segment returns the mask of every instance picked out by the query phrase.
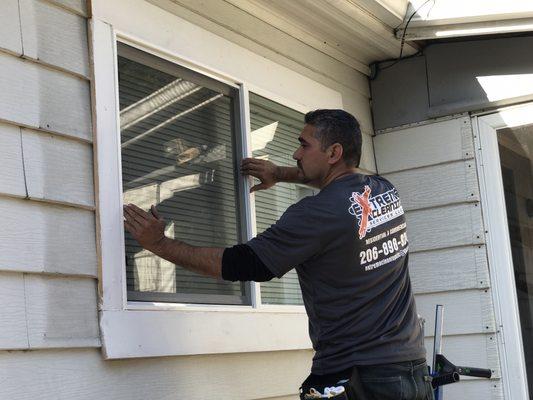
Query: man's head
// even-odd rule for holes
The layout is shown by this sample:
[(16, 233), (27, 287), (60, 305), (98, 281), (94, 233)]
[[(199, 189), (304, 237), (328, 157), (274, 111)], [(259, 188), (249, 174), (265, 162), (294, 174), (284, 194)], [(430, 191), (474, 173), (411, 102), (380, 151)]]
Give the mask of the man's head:
[(315, 127), (315, 137), (320, 140), (323, 152), (332, 144), (339, 143), (343, 149), (343, 159), (348, 167), (358, 167), (360, 162), (362, 138), (359, 124), (355, 117), (346, 111), (338, 109), (319, 109), (305, 114), (305, 123)]
[(362, 139), (359, 124), (353, 116), (345, 111), (336, 109), (320, 109), (305, 114), (305, 125), (298, 139), (302, 145), (296, 151), (293, 156), (308, 181), (322, 181), (333, 169), (339, 171), (353, 169), (360, 165)]

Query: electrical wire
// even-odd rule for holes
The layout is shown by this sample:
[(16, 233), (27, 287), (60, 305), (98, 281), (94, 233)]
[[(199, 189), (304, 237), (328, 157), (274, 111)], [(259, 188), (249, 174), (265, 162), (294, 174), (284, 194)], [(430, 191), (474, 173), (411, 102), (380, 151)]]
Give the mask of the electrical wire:
[[(405, 38), (408, 27), (412, 19), (418, 12), (424, 6), (431, 1), (433, 1), (433, 4), (428, 12), (429, 13), (434, 6), (437, 0), (426, 0), (423, 4), (418, 7), (410, 16), (408, 19), (402, 34), (399, 57), (391, 64), (385, 67), (379, 68), (379, 70), (384, 70), (389, 68), (393, 66), (403, 59), (405, 58), (402, 56), (405, 42)], [(394, 29), (395, 33), (403, 23), (403, 22)], [(418, 52), (412, 56), (414, 56), (421, 54)]]

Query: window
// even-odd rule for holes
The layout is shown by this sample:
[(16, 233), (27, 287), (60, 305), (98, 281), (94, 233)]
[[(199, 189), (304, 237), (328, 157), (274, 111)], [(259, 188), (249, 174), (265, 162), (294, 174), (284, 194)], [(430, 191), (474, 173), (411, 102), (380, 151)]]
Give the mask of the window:
[[(99, 7), (93, 15), (90, 29), (94, 77), (91, 81), (94, 97), (95, 159), (99, 264), (99, 305), (103, 355), (107, 359), (162, 356), (309, 349), (308, 321), (299, 296), (299, 286), (293, 274), (265, 283), (232, 284), (203, 278), (144, 253), (124, 232), (121, 207), (124, 200), (146, 207), (154, 201), (169, 222), (166, 233), (194, 244), (226, 246), (245, 241), (277, 219), (289, 203), (309, 193), (308, 189), (292, 185), (281, 185), (264, 192), (249, 195), (250, 183), (236, 172), (240, 159), (251, 155), (265, 157), (281, 164), (294, 165), (292, 158), (304, 111), (321, 107), (342, 108), (342, 96), (334, 90), (178, 18), (163, 29), (139, 29), (154, 23), (151, 14), (140, 5), (128, 18), (102, 14)], [(140, 51), (141, 44), (152, 51)]]
[[(193, 245), (222, 247), (231, 246), (243, 238), (239, 228), (238, 195), (235, 148), (237, 91), (121, 43), (118, 50), (118, 63), (123, 194), (125, 203), (134, 203), (146, 210), (153, 204), (157, 206), (160, 213), (169, 223), (165, 234)], [(200, 276), (164, 260), (141, 248), (129, 234), (125, 231), (126, 263), (128, 300), (202, 303), (243, 304), (246, 294), (244, 285)]]
[[(261, 96), (250, 94), (250, 110), (252, 149), (252, 156), (269, 160), (280, 166), (294, 166), (294, 161), (291, 156), (299, 145), (298, 136), (301, 131), (304, 115), (287, 107), (278, 104)], [(265, 191), (256, 192), (255, 197), (256, 223), (257, 234), (261, 232), (277, 221), (288, 207), (303, 197), (314, 194), (312, 189), (304, 186), (287, 183), (281, 183)], [(265, 304), (303, 304), (296, 270), (292, 270), (280, 279), (261, 283), (261, 301)]]
[[(239, 92), (237, 88), (224, 84), (124, 44), (118, 43), (118, 76), (120, 119), (120, 139), (123, 197), (124, 203), (133, 203), (146, 210), (154, 203), (167, 222), (166, 235), (199, 246), (227, 247), (247, 240), (246, 226), (250, 217), (244, 211), (243, 205), (248, 194), (244, 189), (243, 179), (237, 172), (243, 144), (241, 137)], [(221, 304), (252, 304), (252, 283), (233, 283), (200, 276), (160, 258), (141, 248), (125, 230), (125, 251), (127, 300), (182, 303)], [(251, 93), (249, 103), (251, 127), (251, 150), (253, 156), (268, 159), (279, 165), (294, 165), (292, 155), (299, 144), (297, 138), (303, 123), (303, 114), (260, 96)], [(313, 192), (309, 189), (291, 184), (281, 184), (255, 195), (256, 229), (259, 234), (278, 219), (288, 206), (304, 196)], [(302, 299), (296, 273), (292, 270), (282, 278), (260, 284), (261, 303), (302, 305)]]

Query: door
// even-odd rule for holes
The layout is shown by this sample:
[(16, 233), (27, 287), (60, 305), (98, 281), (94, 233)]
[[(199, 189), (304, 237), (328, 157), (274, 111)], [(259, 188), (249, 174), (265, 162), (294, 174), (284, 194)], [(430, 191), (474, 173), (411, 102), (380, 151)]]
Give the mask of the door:
[(477, 158), (482, 196), (482, 205), (487, 234), (487, 247), (496, 315), (498, 319), (499, 333), (498, 338), (504, 390), (508, 399), (530, 399), (528, 392), (533, 394), (533, 179), (533, 103), (528, 105), (510, 108), (488, 115), (476, 117), (474, 125), (477, 129), (476, 136)]

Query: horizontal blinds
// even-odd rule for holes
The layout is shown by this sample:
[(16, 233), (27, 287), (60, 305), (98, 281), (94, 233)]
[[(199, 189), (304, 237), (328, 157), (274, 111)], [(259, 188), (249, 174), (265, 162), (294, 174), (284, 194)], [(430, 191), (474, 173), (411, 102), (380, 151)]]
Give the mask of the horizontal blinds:
[[(167, 222), (166, 235), (199, 246), (227, 247), (239, 242), (237, 199), (234, 153), (233, 98), (198, 84), (119, 55), (119, 95), (121, 124), (122, 180), (125, 203), (133, 203), (146, 210), (154, 203)], [(197, 275), (158, 257), (140, 247), (126, 230), (125, 237), (128, 298), (137, 300), (145, 298), (151, 301), (181, 301), (188, 296), (202, 302), (210, 302), (209, 297), (219, 299), (235, 299), (244, 296), (243, 284), (221, 281)]]
[[(298, 137), (303, 125), (303, 114), (257, 95), (250, 93), (250, 108), (252, 153), (253, 157), (267, 159), (278, 165), (285, 166), (296, 166), (292, 155), (299, 145)], [(298, 185), (281, 183), (267, 190), (256, 192), (255, 201), (257, 233), (262, 232), (277, 221), (286, 209), (303, 197), (312, 194), (312, 190)], [(303, 304), (298, 280), (295, 270), (292, 270), (281, 278), (261, 283), (261, 294), (262, 302), (266, 304)]]

